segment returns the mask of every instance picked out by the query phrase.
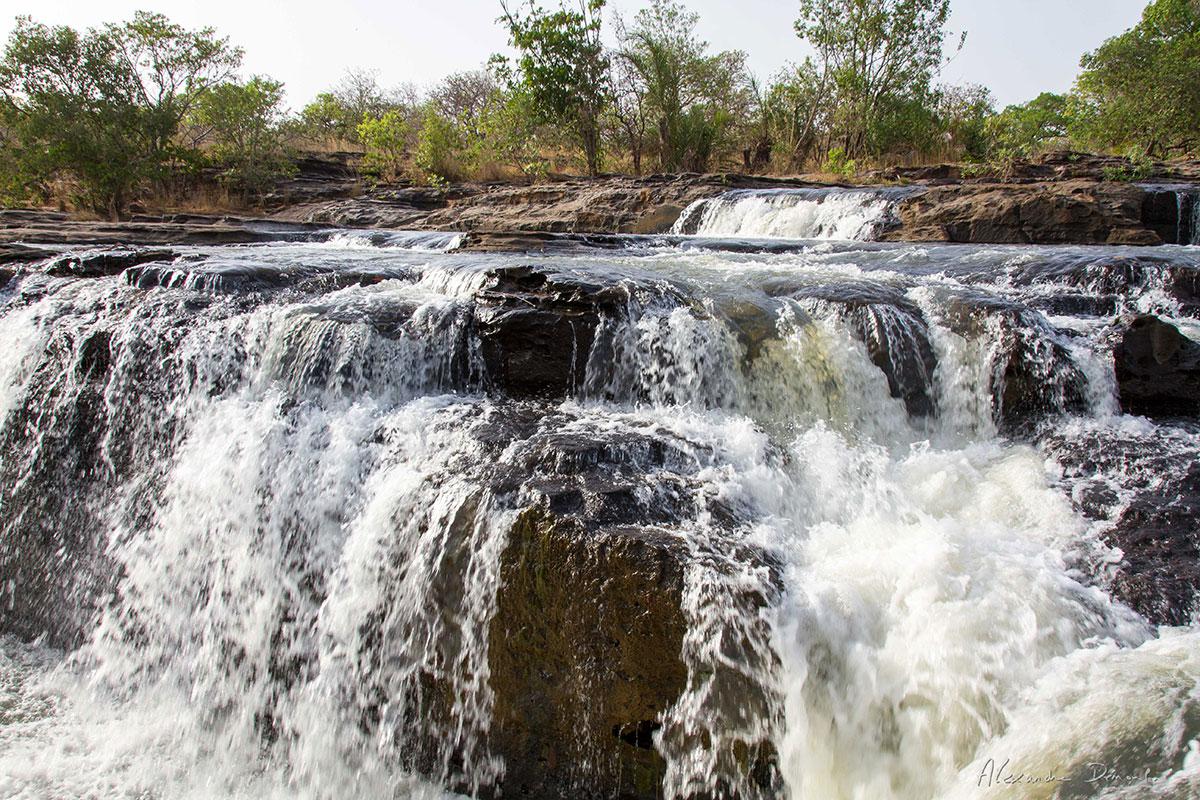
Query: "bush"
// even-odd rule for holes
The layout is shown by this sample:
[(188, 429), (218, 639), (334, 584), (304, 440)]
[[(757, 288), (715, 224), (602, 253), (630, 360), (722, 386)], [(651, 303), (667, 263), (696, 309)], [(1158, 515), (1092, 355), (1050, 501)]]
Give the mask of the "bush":
[(453, 122), (441, 113), (433, 103), (428, 103), (425, 108), (418, 137), (414, 161), (423, 178), (431, 184), (438, 185), (461, 177), (461, 168), (458, 158), (463, 146), (460, 136)]
[(378, 117), (364, 117), (357, 129), (358, 137), (366, 149), (366, 155), (363, 162), (363, 171), (370, 176), (387, 181), (397, 181), (404, 173), (405, 157), (408, 151), (411, 128), (404, 114), (397, 110), (391, 110)]
[(835, 147), (830, 150), (827, 158), (822, 168), (824, 172), (840, 176), (844, 178), (852, 178), (857, 172), (857, 165), (855, 160), (848, 158), (844, 149), (840, 147)]
[(203, 140), (210, 144), (207, 156), (222, 168), (221, 179), (228, 187), (244, 194), (264, 191), (292, 169), (284, 147), (281, 128), (283, 91), (282, 83), (263, 77), (255, 77), (244, 83), (225, 83), (202, 94), (192, 119), (195, 126), (206, 129)]

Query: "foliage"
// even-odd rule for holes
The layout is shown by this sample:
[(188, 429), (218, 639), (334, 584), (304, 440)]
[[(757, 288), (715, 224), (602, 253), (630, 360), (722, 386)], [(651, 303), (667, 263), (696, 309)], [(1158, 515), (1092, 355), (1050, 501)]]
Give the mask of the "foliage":
[(1105, 166), (1102, 170), (1102, 177), (1108, 181), (1129, 182), (1146, 180), (1153, 174), (1155, 165), (1152, 159), (1144, 153), (1135, 150), (1130, 152), (1126, 158), (1126, 163), (1117, 165)]
[(786, 155), (785, 165), (792, 170), (801, 169), (817, 149), (819, 134), (823, 127), (827, 111), (825, 100), (826, 85), (825, 78), (810, 59), (799, 66), (784, 70), (777, 74), (765, 94), (762, 104), (767, 130), (775, 151)]
[(844, 150), (840, 147), (834, 147), (830, 151), (822, 167), (822, 171), (829, 174), (838, 175), (845, 178), (851, 178), (857, 173), (857, 166), (856, 162), (848, 157)]
[(1196, 0), (1154, 0), (1145, 10), (1139, 24), (1127, 32), (1106, 41), (1099, 49), (1082, 57), (1082, 72), (1076, 85), (1074, 133), (1078, 140), (1091, 146), (1118, 150), (1134, 148), (1149, 156), (1194, 153), (1200, 149), (1200, 4)]
[[(915, 112), (932, 97), (931, 83), (942, 64), (950, 0), (802, 0), (800, 16), (795, 25), (797, 34), (816, 50), (818, 69), (829, 89), (829, 141), (836, 141), (850, 157), (879, 155), (905, 134), (905, 125), (926, 126), (927, 116)], [(924, 132), (907, 131), (917, 139)]]
[(500, 164), (509, 166), (528, 176), (546, 173), (548, 166), (540, 151), (537, 127), (534, 122), (535, 116), (530, 107), (534, 101), (521, 90), (496, 92), (482, 110), (479, 120), (479, 135), (471, 140), (468, 149), (468, 160), (476, 170), (484, 169), (490, 164)]
[(80, 32), (66, 26), (50, 27), (19, 17), (0, 64), (0, 89), (5, 97), (7, 130), (13, 144), (9, 155), (18, 171), (38, 175), (44, 184), (60, 179), (69, 181), (76, 204), (118, 218), (143, 183), (163, 177), (174, 150), (173, 143), (183, 119), (206, 90), (224, 78), (240, 61), (241, 53), (208, 29), (188, 31), (157, 15), (140, 12), (128, 23)]
[(430, 99), (440, 114), (452, 121), (454, 125), (464, 136), (476, 137), (482, 134), (481, 121), (488, 106), (493, 102), (501, 88), (497, 77), (487, 69), (452, 74), (445, 79), (431, 92)]
[(425, 179), (430, 183), (436, 185), (461, 177), (461, 171), (456, 159), (463, 146), (457, 129), (451, 119), (444, 115), (434, 101), (426, 104), (418, 136), (414, 161), (417, 168)]
[(281, 129), (282, 118), (283, 84), (268, 78), (256, 76), (243, 83), (229, 82), (209, 89), (200, 97), (192, 122), (202, 130), (202, 140), (209, 143), (208, 155), (223, 168), (222, 180), (242, 192), (262, 191), (290, 170)]
[(406, 116), (400, 110), (391, 110), (378, 117), (365, 116), (357, 128), (357, 136), (367, 150), (363, 163), (363, 168), (365, 172), (383, 180), (392, 181), (396, 180), (403, 174), (405, 158), (408, 151), (412, 129)]
[(1066, 96), (1049, 93), (1044, 93), (1024, 105), (1011, 105), (987, 122), (987, 129), (993, 150), (999, 158), (1027, 157), (1063, 141), (1067, 137), (1070, 124), (1069, 102)]
[(146, 139), (150, 160), (157, 165), (165, 164), (181, 124), (207, 90), (229, 79), (241, 63), (242, 50), (230, 46), (228, 39), (217, 37), (212, 27), (191, 31), (171, 22), (164, 15), (138, 11), (129, 23), (105, 25), (105, 35), (113, 41), (135, 92), (134, 102), (143, 111)]
[(350, 69), (331, 90), (319, 94), (299, 112), (301, 129), (308, 137), (332, 143), (341, 142), (361, 145), (358, 129), (364, 118), (380, 118), (389, 111), (403, 111), (410, 125), (416, 126), (416, 108), (415, 91), (400, 89), (390, 97), (379, 85), (375, 70)]
[(746, 114), (751, 103), (745, 71), (745, 53), (734, 51), (708, 54), (708, 44), (697, 37), (698, 16), (672, 0), (653, 0), (652, 4), (638, 13), (628, 30), (621, 26), (619, 59), (627, 65), (644, 91), (644, 102), (653, 124), (654, 145), (660, 168), (664, 170), (686, 169), (700, 171), (707, 169), (714, 151), (724, 140), (734, 121)]
[(300, 118), (303, 130), (315, 138), (330, 141), (341, 141), (352, 142), (357, 141), (357, 128), (363, 117), (346, 106), (331, 92), (323, 92), (301, 110)]
[(527, 106), (538, 122), (559, 126), (571, 132), (583, 152), (588, 174), (595, 175), (599, 173), (601, 154), (601, 128), (603, 116), (610, 103), (608, 75), (608, 58), (600, 38), (601, 18), (604, 0), (580, 0), (577, 11), (563, 5), (556, 11), (546, 11), (531, 1), (524, 14), (513, 11), (506, 0), (501, 0), (503, 15), (501, 19), (508, 29), (511, 43), (519, 52), (514, 90), (522, 93), (527, 99)]
[(989, 124), (994, 115), (994, 103), (990, 90), (980, 85), (946, 86), (938, 92), (935, 109), (939, 127), (944, 133), (947, 144), (961, 152), (967, 161), (979, 162), (989, 157), (992, 146)]

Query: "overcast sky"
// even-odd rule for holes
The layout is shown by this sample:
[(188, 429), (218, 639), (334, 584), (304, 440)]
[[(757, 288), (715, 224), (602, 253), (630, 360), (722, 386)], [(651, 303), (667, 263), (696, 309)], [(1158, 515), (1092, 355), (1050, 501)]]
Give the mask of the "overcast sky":
[[(385, 87), (407, 81), (429, 86), (450, 72), (474, 68), (506, 46), (506, 36), (497, 24), (499, 0), (246, 0), (0, 0), (0, 31), (6, 38), (17, 15), (29, 15), (42, 22), (83, 27), (129, 18), (136, 9), (156, 10), (189, 27), (213, 26), (246, 50), (245, 72), (267, 74), (286, 83), (289, 104), (297, 108), (338, 80), (348, 67), (376, 68)], [(944, 81), (980, 83), (990, 87), (1001, 104), (1023, 102), (1046, 90), (1066, 91), (1077, 74), (1079, 55), (1135, 24), (1148, 0), (953, 0), (952, 30), (968, 32), (966, 46), (943, 73)], [(715, 48), (746, 50), (752, 71), (765, 78), (790, 61), (802, 60), (805, 50), (792, 31), (799, 0), (689, 0), (688, 5), (701, 14), (701, 33)], [(610, 7), (629, 17), (647, 0), (609, 0)]]

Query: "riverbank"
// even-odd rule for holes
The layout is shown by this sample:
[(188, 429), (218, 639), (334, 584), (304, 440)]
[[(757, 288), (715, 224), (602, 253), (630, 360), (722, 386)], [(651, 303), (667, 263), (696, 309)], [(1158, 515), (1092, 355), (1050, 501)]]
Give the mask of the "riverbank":
[(256, 242), (332, 228), (459, 231), (486, 234), (489, 249), (538, 249), (540, 238), (514, 234), (669, 234), (691, 204), (740, 191), (848, 189), (897, 193), (889, 214), (870, 238), (898, 242), (948, 242), (970, 244), (1121, 244), (1150, 246), (1188, 242), (1196, 234), (1194, 218), (1200, 195), (1200, 164), (1188, 162), (1159, 166), (1136, 181), (1108, 179), (1121, 173), (1123, 160), (1057, 153), (1035, 162), (1018, 163), (1007, 176), (968, 177), (972, 171), (958, 164), (882, 171), (863, 176), (872, 183), (849, 185), (804, 177), (784, 178), (734, 174), (579, 177), (557, 176), (529, 184), (470, 183), (439, 187), (365, 187), (350, 167), (339, 161), (311, 159), (303, 171), (262, 198), (262, 206), (252, 213), (139, 215), (120, 223), (79, 220), (59, 212), (28, 210), (0, 212), (0, 261), (23, 260), (17, 245), (208, 245)]

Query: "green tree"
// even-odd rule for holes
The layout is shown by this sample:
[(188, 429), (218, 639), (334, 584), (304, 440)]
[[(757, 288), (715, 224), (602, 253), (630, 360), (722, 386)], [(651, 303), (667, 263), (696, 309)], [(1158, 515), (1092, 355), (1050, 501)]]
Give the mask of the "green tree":
[(475, 172), (487, 171), (491, 165), (502, 165), (514, 168), (528, 176), (544, 173), (548, 165), (539, 152), (540, 139), (538, 127), (534, 121), (536, 117), (531, 107), (534, 101), (519, 86), (515, 90), (497, 91), (480, 112), (478, 135), (471, 137), (467, 145), (467, 157)]
[(418, 135), (414, 163), (425, 179), (432, 184), (443, 183), (462, 176), (458, 158), (463, 147), (463, 141), (453, 121), (442, 113), (436, 102), (428, 102), (425, 107)]
[(1107, 40), (1099, 49), (1082, 57), (1082, 71), (1075, 87), (1073, 134), (1089, 146), (1117, 150), (1135, 149), (1150, 157), (1196, 152), (1200, 146), (1200, 0), (1156, 0), (1148, 5), (1138, 25), (1121, 35)]
[(943, 64), (946, 29), (950, 8), (949, 0), (802, 0), (800, 16), (795, 25), (797, 34), (816, 50), (818, 68), (832, 90), (828, 138), (831, 146), (840, 145), (848, 158), (879, 154), (895, 145), (898, 126), (915, 125), (920, 129), (908, 132), (916, 138), (925, 134), (928, 115), (916, 112), (933, 102), (931, 83)]
[(704, 170), (734, 122), (747, 114), (753, 101), (744, 68), (745, 54), (735, 50), (710, 54), (707, 43), (697, 36), (698, 15), (672, 0), (653, 0), (651, 6), (638, 12), (629, 28), (620, 27), (620, 59), (629, 64), (640, 80), (653, 124), (654, 142), (660, 168), (669, 171), (680, 169)]
[(954, 157), (962, 157), (969, 161), (980, 162), (988, 158), (993, 143), (989, 125), (995, 114), (994, 103), (990, 90), (981, 85), (945, 86), (938, 91), (935, 109), (939, 128), (944, 135), (946, 144), (954, 151)]
[(788, 68), (777, 74), (767, 89), (763, 101), (763, 110), (770, 136), (774, 144), (773, 152), (781, 153), (786, 157), (785, 166), (793, 170), (802, 169), (815, 155), (821, 130), (825, 127), (828, 109), (827, 96), (828, 85), (826, 79), (811, 60), (807, 60), (801, 65)]
[(517, 73), (520, 85), (512, 87), (528, 97), (528, 106), (538, 122), (556, 125), (570, 133), (582, 150), (588, 174), (597, 175), (600, 169), (603, 116), (610, 103), (608, 75), (608, 58), (601, 40), (601, 14), (605, 0), (579, 0), (578, 9), (570, 9), (564, 5), (555, 11), (546, 11), (531, 0), (524, 13), (513, 11), (506, 0), (500, 0), (503, 13), (501, 20), (507, 27), (512, 45), (518, 50)]
[(171, 156), (176, 136), (183, 121), (207, 90), (229, 79), (240, 65), (243, 55), (241, 49), (232, 47), (227, 38), (218, 38), (213, 28), (189, 31), (160, 14), (138, 11), (130, 22), (105, 26), (105, 35), (114, 42), (124, 67), (136, 92), (135, 103), (142, 112), (149, 161), (164, 166)]
[(194, 125), (202, 129), (202, 140), (209, 143), (209, 156), (223, 168), (222, 178), (228, 184), (244, 193), (260, 192), (268, 188), (280, 177), (287, 173), (289, 165), (281, 128), (283, 117), (283, 84), (265, 77), (256, 76), (243, 83), (230, 82), (211, 88), (200, 97), (192, 119)]
[(73, 201), (82, 206), (117, 219), (140, 189), (151, 180), (163, 178), (183, 116), (192, 109), (198, 97), (238, 63), (242, 55), (208, 29), (191, 32), (169, 23), (162, 16), (139, 13), (132, 22), (80, 32), (65, 26), (50, 27), (20, 17), (7, 43), (0, 67), (0, 91), (4, 96), (6, 124), (12, 143), (10, 158), (18, 162), (17, 171), (40, 176), (42, 185), (58, 181), (68, 183)]
[(1030, 156), (1065, 141), (1071, 125), (1069, 102), (1067, 96), (1046, 92), (1026, 104), (1010, 105), (987, 122), (988, 135), (995, 155), (1002, 159)]
[(387, 181), (397, 180), (404, 173), (405, 159), (409, 150), (412, 128), (405, 114), (399, 110), (389, 110), (379, 117), (364, 117), (357, 129), (357, 133), (366, 150), (363, 166), (365, 171)]
[(303, 108), (300, 114), (300, 122), (305, 133), (315, 138), (330, 141), (357, 142), (357, 128), (363, 117), (362, 113), (357, 115), (340, 101), (333, 92), (322, 92)]

